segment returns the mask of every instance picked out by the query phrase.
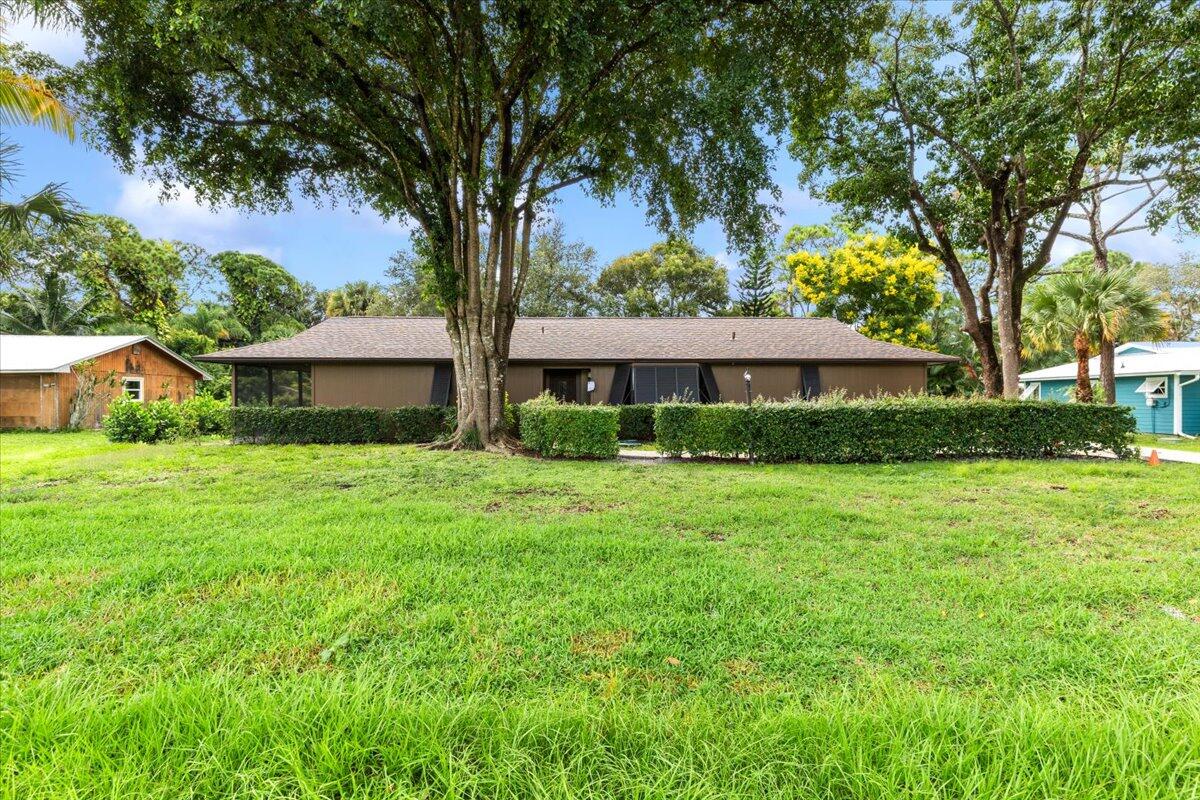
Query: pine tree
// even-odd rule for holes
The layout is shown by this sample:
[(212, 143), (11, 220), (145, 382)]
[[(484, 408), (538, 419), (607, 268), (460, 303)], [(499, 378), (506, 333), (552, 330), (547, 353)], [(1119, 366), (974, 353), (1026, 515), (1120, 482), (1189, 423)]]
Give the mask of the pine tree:
[(760, 246), (755, 248), (742, 261), (742, 276), (738, 282), (738, 300), (735, 307), (738, 314), (744, 317), (777, 317), (783, 315), (775, 285), (771, 258), (766, 248)]

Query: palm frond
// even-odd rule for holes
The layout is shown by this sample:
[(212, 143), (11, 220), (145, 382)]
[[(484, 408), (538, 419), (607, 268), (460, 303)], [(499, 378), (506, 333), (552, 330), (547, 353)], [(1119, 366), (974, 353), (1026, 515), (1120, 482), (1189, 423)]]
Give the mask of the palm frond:
[(0, 69), (0, 127), (28, 124), (47, 128), (73, 141), (75, 136), (74, 116), (43, 82), (32, 76), (18, 74), (8, 69)]
[(47, 185), (36, 193), (17, 202), (0, 202), (0, 231), (13, 235), (31, 230), (35, 223), (42, 222), (61, 227), (77, 224), (82, 216), (75, 202), (66, 192), (62, 183)]

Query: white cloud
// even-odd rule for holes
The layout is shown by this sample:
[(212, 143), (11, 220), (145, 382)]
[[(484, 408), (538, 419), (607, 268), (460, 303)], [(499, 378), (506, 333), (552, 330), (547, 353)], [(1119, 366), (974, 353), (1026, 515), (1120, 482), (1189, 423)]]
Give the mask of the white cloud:
[(85, 51), (83, 38), (77, 30), (73, 29), (36, 26), (30, 16), (24, 15), (10, 22), (6, 20), (0, 32), (0, 39), (6, 42), (22, 44), (31, 50), (43, 53), (64, 64), (70, 65), (82, 58)]
[(239, 222), (239, 215), (232, 209), (212, 209), (198, 199), (194, 190), (183, 186), (164, 197), (161, 183), (126, 176), (122, 181), (121, 190), (114, 211), (134, 223), (142, 234), (150, 237), (199, 241), (211, 238), (214, 233), (231, 231)]

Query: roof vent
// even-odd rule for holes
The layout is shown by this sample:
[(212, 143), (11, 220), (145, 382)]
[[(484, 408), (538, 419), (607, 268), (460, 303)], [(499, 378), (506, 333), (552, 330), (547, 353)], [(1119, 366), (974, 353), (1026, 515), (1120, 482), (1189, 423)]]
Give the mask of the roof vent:
[(731, 334), (731, 341), (735, 341), (736, 339), (736, 331), (732, 331)]
[(545, 334), (545, 325), (541, 326), (541, 333), (544, 334)]

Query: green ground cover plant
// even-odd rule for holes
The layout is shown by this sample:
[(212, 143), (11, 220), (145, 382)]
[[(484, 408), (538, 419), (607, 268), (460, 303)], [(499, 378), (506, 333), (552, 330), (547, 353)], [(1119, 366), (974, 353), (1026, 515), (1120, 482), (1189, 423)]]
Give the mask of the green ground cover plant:
[(1200, 781), (1200, 472), (1190, 465), (1107, 461), (957, 461), (872, 465), (641, 463), (539, 460), (388, 445), (233, 445), (216, 439), (122, 445), (85, 433), (0, 434), (0, 798), (344, 798), (441, 797), (1195, 798)]
[(759, 460), (772, 462), (867, 463), (979, 457), (1036, 458), (1060, 457), (1080, 453), (1109, 452), (1124, 457), (1135, 454), (1129, 446), (1136, 424), (1128, 407), (1099, 405), (916, 396), (849, 400), (834, 396), (814, 401), (706, 404), (670, 403), (659, 405), (655, 413), (655, 438), (660, 450), (669, 455), (691, 454), (730, 458), (751, 453)]

